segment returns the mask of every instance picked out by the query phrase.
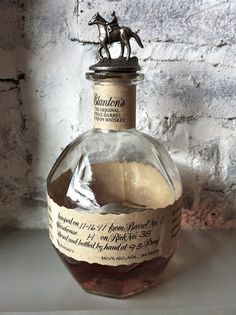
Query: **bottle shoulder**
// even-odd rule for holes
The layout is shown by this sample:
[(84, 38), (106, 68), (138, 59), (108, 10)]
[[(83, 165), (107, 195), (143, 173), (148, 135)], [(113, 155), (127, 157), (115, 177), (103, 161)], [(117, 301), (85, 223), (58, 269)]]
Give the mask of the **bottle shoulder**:
[(168, 164), (173, 164), (171, 157), (167, 151), (156, 138), (134, 129), (115, 131), (106, 131), (98, 129), (92, 129), (79, 136), (68, 145), (63, 151), (60, 158), (69, 155), (73, 155), (78, 156), (82, 155), (88, 157), (91, 163), (96, 163), (108, 160), (114, 160), (118, 161), (127, 160), (127, 161), (132, 160), (150, 164), (155, 166), (155, 160), (160, 160)]
[[(62, 179), (60, 183), (61, 186), (66, 185), (67, 196), (72, 200), (77, 200), (77, 204), (83, 205), (83, 207), (96, 207), (101, 204), (101, 200), (105, 200), (109, 203), (120, 203), (120, 196), (127, 202), (125, 194), (132, 194), (132, 203), (136, 199), (141, 198), (139, 204), (141, 204), (142, 196), (150, 196), (154, 190), (158, 200), (157, 204), (161, 204), (160, 200), (164, 198), (173, 202), (181, 196), (182, 192), (181, 182), (178, 171), (173, 162), (169, 154), (159, 142), (154, 138), (134, 129), (122, 131), (108, 132), (92, 129), (83, 134), (78, 137), (67, 146), (58, 159), (52, 169), (48, 177), (48, 187), (52, 187), (53, 182), (59, 183), (58, 179)], [(93, 193), (94, 189), (99, 197), (95, 198)], [(146, 205), (154, 206), (148, 201)], [(96, 204), (95, 200), (100, 200)]]
[(74, 148), (78, 146), (86, 148), (86, 146), (91, 144), (94, 145), (94, 150), (96, 147), (96, 143), (101, 143), (105, 142), (108, 146), (109, 145), (117, 146), (123, 143), (132, 145), (132, 141), (136, 144), (140, 144), (140, 148), (147, 149), (148, 146), (152, 147), (153, 146), (158, 149), (165, 150), (164, 148), (157, 139), (151, 136), (136, 129), (132, 129), (116, 131), (108, 130), (92, 129), (80, 135), (69, 144), (65, 150), (69, 148)]

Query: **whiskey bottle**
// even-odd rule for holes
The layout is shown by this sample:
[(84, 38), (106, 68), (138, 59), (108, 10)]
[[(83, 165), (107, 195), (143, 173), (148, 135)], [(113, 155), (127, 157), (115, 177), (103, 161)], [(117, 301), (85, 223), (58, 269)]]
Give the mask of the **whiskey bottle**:
[[(94, 92), (94, 128), (78, 137), (64, 149), (49, 174), (47, 181), (49, 233), (52, 244), (62, 260), (82, 288), (91, 293), (119, 298), (123, 298), (147, 289), (158, 283), (159, 278), (175, 251), (180, 230), (182, 185), (178, 171), (169, 154), (156, 139), (135, 129), (136, 93), (136, 83), (143, 79), (137, 57), (130, 57), (129, 46), (116, 34), (125, 33), (129, 41), (132, 34), (130, 28), (121, 27), (109, 30), (110, 41), (121, 40), (122, 56), (112, 60), (107, 49), (108, 58), (103, 58), (100, 48), (101, 61), (90, 67), (91, 71), (86, 74), (87, 79), (92, 80)], [(101, 16), (96, 14), (90, 23), (106, 28), (109, 23), (104, 23)], [(123, 57), (123, 46), (127, 46), (128, 58)], [(141, 41), (137, 34), (134, 37), (142, 47)]]

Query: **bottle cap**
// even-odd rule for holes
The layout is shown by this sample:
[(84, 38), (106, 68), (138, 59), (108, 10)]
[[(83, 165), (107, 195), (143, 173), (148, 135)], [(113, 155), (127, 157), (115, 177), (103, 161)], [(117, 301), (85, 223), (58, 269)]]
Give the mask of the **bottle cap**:
[[(134, 38), (139, 46), (143, 49), (143, 45), (139, 36), (136, 32), (132, 31), (131, 28), (124, 26), (119, 26), (118, 21), (114, 10), (111, 15), (113, 19), (109, 22), (106, 20), (97, 12), (88, 23), (90, 25), (97, 25), (99, 33), (99, 38), (100, 44), (98, 50), (100, 61), (88, 68), (96, 73), (101, 72), (112, 73), (110, 72), (131, 73), (135, 73), (141, 69), (137, 57), (131, 57), (131, 52), (130, 39)], [(111, 58), (111, 55), (108, 46), (115, 42), (120, 42), (121, 48), (121, 52), (120, 57), (115, 59)], [(124, 57), (124, 52), (126, 49), (126, 57)]]

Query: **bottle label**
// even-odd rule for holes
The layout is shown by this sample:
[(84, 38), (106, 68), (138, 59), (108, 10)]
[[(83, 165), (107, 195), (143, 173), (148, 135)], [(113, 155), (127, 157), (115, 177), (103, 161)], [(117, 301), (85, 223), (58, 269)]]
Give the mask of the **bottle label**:
[(135, 128), (135, 122), (136, 100), (136, 86), (132, 85), (117, 83), (103, 83), (99, 84), (94, 84), (94, 127), (98, 129), (118, 130)]
[(160, 256), (168, 256), (172, 255), (176, 247), (180, 229), (181, 213), (180, 200), (162, 209), (148, 210), (126, 214), (106, 214), (92, 213), (78, 208), (74, 209), (69, 209), (58, 205), (48, 196), (49, 231), (50, 239), (54, 245), (61, 253), (78, 261), (84, 261), (90, 263), (95, 263), (114, 266), (121, 265), (129, 265), (135, 263), (139, 263), (156, 258)]

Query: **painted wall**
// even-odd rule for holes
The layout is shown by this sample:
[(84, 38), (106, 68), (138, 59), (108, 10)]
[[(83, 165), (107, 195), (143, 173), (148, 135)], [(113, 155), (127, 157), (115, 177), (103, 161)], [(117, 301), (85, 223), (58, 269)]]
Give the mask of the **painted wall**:
[[(183, 226), (187, 228), (192, 227), (235, 227), (236, 183), (236, 38), (236, 2), (232, 0), (175, 0), (137, 0), (133, 1), (121, 0), (74, 1), (56, 0), (0, 0), (0, 156), (0, 226), (11, 226), (25, 228), (43, 228), (47, 226), (45, 194), (45, 179), (56, 158), (68, 142), (92, 126), (92, 90), (84, 75), (90, 64), (94, 64), (97, 46), (97, 29), (86, 24), (97, 11), (108, 20), (112, 11), (116, 10), (120, 23), (140, 32), (145, 48), (141, 49), (132, 41), (133, 52), (139, 57), (146, 79), (139, 85), (137, 118), (139, 129), (156, 137), (164, 144), (178, 164), (185, 186)], [(114, 47), (113, 54), (117, 53), (118, 48)]]

